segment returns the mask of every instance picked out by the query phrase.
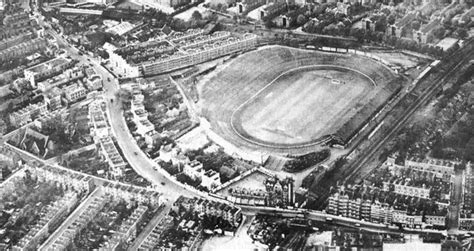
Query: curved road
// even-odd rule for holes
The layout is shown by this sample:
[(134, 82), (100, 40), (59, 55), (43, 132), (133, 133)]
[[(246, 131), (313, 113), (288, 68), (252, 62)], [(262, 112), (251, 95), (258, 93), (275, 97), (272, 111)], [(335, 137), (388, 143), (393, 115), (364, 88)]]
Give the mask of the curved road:
[(139, 147), (130, 132), (126, 124), (121, 105), (119, 101), (111, 102), (111, 99), (115, 99), (115, 95), (119, 90), (118, 81), (114, 79), (113, 81), (104, 83), (105, 96), (107, 100), (107, 106), (109, 113), (109, 119), (112, 130), (119, 146), (122, 150), (124, 157), (135, 171), (140, 175), (153, 183), (158, 189), (162, 193), (171, 200), (174, 200), (181, 195), (194, 196), (198, 194), (190, 191), (172, 181), (163, 169), (159, 168), (158, 164), (151, 160)]
[(103, 67), (97, 59), (86, 55), (80, 55), (78, 49), (73, 47), (58, 34), (51, 30), (47, 30), (48, 33), (57, 39), (58, 43), (66, 50), (71, 57), (84, 64), (92, 64), (97, 73), (101, 75), (103, 81), (104, 97), (106, 101), (109, 121), (112, 130), (117, 142), (123, 153), (125, 159), (136, 172), (143, 177), (151, 182), (157, 189), (161, 193), (171, 202), (183, 195), (191, 197), (195, 196), (199, 196), (199, 194), (188, 189), (175, 180), (171, 180), (170, 176), (145, 154), (139, 147), (130, 132), (126, 124), (120, 102), (118, 101), (112, 102), (116, 99), (116, 95), (120, 89), (118, 81), (112, 74)]

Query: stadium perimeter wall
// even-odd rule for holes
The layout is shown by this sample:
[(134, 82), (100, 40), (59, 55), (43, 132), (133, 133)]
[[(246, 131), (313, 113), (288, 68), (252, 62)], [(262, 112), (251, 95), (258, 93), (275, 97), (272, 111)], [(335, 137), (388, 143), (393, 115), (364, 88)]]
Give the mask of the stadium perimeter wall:
[(219, 135), (212, 130), (208, 120), (200, 116), (200, 123), (206, 132), (207, 136), (214, 142), (223, 148), (226, 153), (232, 156), (238, 156), (241, 158), (261, 164), (265, 163), (268, 158), (269, 158), (269, 154), (264, 154), (260, 152), (256, 151), (246, 151), (236, 146)]

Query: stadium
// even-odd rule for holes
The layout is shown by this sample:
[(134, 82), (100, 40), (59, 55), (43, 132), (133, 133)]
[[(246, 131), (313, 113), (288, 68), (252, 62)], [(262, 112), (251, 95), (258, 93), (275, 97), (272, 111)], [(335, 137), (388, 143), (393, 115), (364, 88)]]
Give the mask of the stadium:
[(301, 154), (315, 150), (323, 144), (330, 142), (345, 146), (382, 106), (400, 90), (400, 84), (393, 80), (397, 77), (389, 68), (374, 60), (362, 56), (332, 53), (278, 46), (266, 46), (239, 56), (209, 75), (200, 88), (202, 115), (209, 123), (212, 131), (234, 146), (248, 150), (276, 154)]

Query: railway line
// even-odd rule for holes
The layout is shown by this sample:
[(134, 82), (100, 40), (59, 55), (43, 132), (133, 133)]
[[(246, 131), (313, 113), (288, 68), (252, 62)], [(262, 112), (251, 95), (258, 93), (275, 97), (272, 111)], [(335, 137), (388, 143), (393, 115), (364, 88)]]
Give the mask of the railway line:
[[(370, 146), (367, 150), (359, 154), (360, 158), (355, 159), (353, 163), (349, 164), (353, 167), (349, 175), (347, 175), (346, 180), (352, 180), (359, 170), (371, 160), (379, 151), (384, 144), (393, 138), (394, 135), (402, 128), (406, 125), (412, 115), (422, 106), (434, 96), (436, 95), (437, 91), (444, 83), (450, 77), (465, 64), (469, 62), (474, 55), (474, 40), (471, 40), (466, 43), (464, 47), (459, 50), (449, 58), (460, 59), (455, 62), (447, 62), (450, 64), (443, 70), (442, 62), (436, 69), (441, 70), (437, 77), (432, 81), (428, 79), (421, 80), (420, 82), (429, 81), (434, 83), (423, 90), (422, 89), (418, 97), (408, 108), (405, 113), (401, 115), (402, 117), (397, 120), (397, 122), (392, 124), (385, 135), (374, 142)], [(385, 117), (384, 119), (381, 123), (385, 121)], [(389, 125), (391, 123), (384, 123)], [(416, 87), (412, 90), (415, 91)]]

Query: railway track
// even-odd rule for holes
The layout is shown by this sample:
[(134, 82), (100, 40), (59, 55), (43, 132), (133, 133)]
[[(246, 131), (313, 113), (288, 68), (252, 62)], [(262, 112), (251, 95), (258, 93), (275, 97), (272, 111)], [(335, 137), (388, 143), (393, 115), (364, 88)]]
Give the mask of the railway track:
[(456, 63), (452, 63), (444, 72), (444, 74), (440, 73), (433, 81), (426, 79), (422, 81), (431, 81), (434, 84), (425, 89), (411, 105), (397, 122), (393, 124), (386, 134), (371, 145), (370, 149), (358, 154), (362, 158), (357, 158), (354, 162), (350, 164), (352, 166), (350, 174), (346, 176), (346, 180), (352, 180), (359, 170), (371, 160), (372, 160), (386, 142), (392, 139), (395, 134), (406, 125), (409, 119), (415, 112), (435, 95), (439, 89), (444, 84), (445, 80), (452, 76), (460, 67), (469, 62), (470, 58), (474, 56), (474, 40), (469, 40), (463, 48), (457, 51), (451, 58), (461, 58)]

